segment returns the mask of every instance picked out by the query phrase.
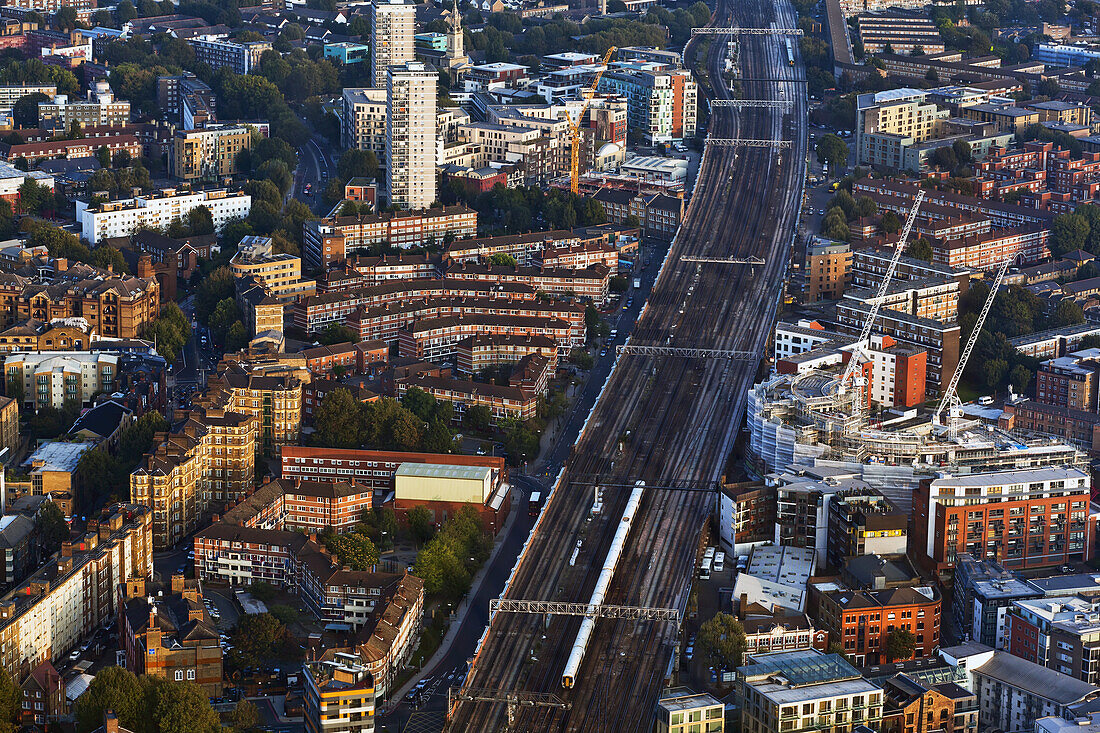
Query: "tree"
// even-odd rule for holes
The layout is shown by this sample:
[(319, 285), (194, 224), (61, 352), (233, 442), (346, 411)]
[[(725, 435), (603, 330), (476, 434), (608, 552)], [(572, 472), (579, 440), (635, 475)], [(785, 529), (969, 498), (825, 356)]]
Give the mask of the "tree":
[(49, 97), (42, 93), (37, 92), (20, 97), (13, 106), (12, 113), (15, 126), (21, 128), (38, 128), (39, 120), (38, 107), (39, 103), (49, 101)]
[(187, 222), (193, 235), (208, 235), (216, 233), (211, 211), (208, 207), (200, 205), (190, 210), (187, 215)]
[(18, 205), (21, 213), (39, 213), (48, 205), (52, 205), (53, 197), (52, 192), (48, 186), (38, 183), (35, 179), (27, 178), (18, 188)]
[(861, 196), (855, 199), (854, 212), (857, 217), (871, 217), (877, 215), (878, 209), (876, 202), (868, 196)]
[(22, 690), (6, 669), (0, 669), (0, 733), (15, 733), (19, 728), (22, 697)]
[(1085, 319), (1081, 306), (1074, 301), (1069, 299), (1065, 299), (1059, 302), (1050, 320), (1050, 328), (1056, 328), (1083, 323)]
[(913, 658), (916, 646), (916, 638), (914, 634), (906, 628), (901, 627), (897, 627), (888, 632), (886, 643), (886, 650), (891, 662), (904, 661)]
[(221, 267), (216, 269), (203, 279), (196, 290), (194, 298), (195, 315), (199, 323), (206, 324), (217, 305), (224, 299), (234, 297), (235, 279), (229, 267)]
[(902, 223), (898, 216), (892, 211), (887, 211), (882, 216), (880, 224), (882, 231), (887, 234), (897, 234), (901, 229)]
[(213, 709), (205, 692), (193, 682), (178, 682), (156, 677), (145, 676), (141, 679), (144, 689), (143, 709), (148, 723), (143, 727), (150, 733), (217, 733), (221, 728), (218, 715)]
[(334, 390), (325, 396), (318, 408), (313, 420), (316, 428), (313, 438), (314, 444), (323, 447), (348, 449), (361, 447), (364, 441), (363, 417), (360, 405), (355, 399), (349, 390), (341, 388)]
[(1052, 224), (1050, 239), (1050, 248), (1053, 254), (1058, 256), (1074, 250), (1083, 248), (1090, 234), (1090, 227), (1088, 219), (1082, 214), (1075, 213), (1071, 214), (1060, 214), (1054, 217)]
[(78, 733), (88, 733), (102, 726), (105, 713), (109, 710), (113, 711), (118, 719), (120, 727), (135, 731), (143, 731), (147, 729), (146, 721), (141, 718), (140, 710), (143, 706), (144, 690), (140, 679), (130, 671), (120, 667), (109, 667), (99, 671), (85, 693), (78, 698), (74, 706), (74, 711)]
[(933, 258), (933, 251), (931, 245), (927, 239), (921, 237), (909, 243), (905, 253), (909, 257), (923, 260), (927, 262), (931, 262)]
[(69, 6), (62, 6), (55, 11), (53, 15), (53, 23), (56, 29), (65, 32), (75, 29), (78, 21), (75, 7)]
[(1050, 98), (1057, 96), (1060, 92), (1060, 86), (1056, 79), (1051, 78), (1041, 80), (1036, 89), (1037, 95)]
[(44, 555), (49, 556), (60, 550), (62, 543), (70, 538), (71, 532), (62, 510), (52, 501), (46, 501), (43, 505), (35, 520), (39, 541), (39, 545)]
[(352, 532), (339, 535), (335, 534), (329, 535), (325, 540), (325, 547), (335, 555), (342, 565), (349, 567), (354, 571), (369, 571), (378, 561), (379, 556), (377, 549), (372, 541), (364, 535)]
[(1025, 394), (1032, 378), (1030, 370), (1022, 364), (1018, 364), (1013, 367), (1009, 373), (1009, 383), (1016, 394)]
[(401, 399), (401, 405), (407, 409), (422, 420), (426, 422), (430, 419), (436, 405), (436, 398), (424, 390), (417, 387), (411, 387)]
[(428, 541), (433, 536), (435, 531), (431, 512), (425, 507), (420, 504), (409, 509), (406, 514), (405, 519), (412, 537), (416, 543), (421, 544)]
[(333, 323), (328, 326), (318, 335), (317, 340), (324, 345), (332, 345), (342, 343), (352, 343), (358, 340), (358, 335), (350, 328), (337, 323)]
[(838, 136), (830, 133), (823, 136), (819, 139), (816, 146), (817, 158), (819, 163), (828, 162), (835, 173), (845, 165), (848, 157), (848, 148), (846, 142)]
[(948, 146), (942, 146), (934, 149), (930, 162), (941, 169), (947, 171), (954, 171), (958, 164), (958, 160), (952, 147)]
[(234, 730), (240, 733), (250, 733), (259, 727), (260, 719), (258, 709), (255, 704), (248, 700), (244, 699), (238, 701), (232, 712), (230, 713), (228, 721)]
[(491, 265), (504, 266), (509, 266), (513, 267), (517, 266), (517, 261), (514, 256), (506, 253), (495, 253), (490, 256), (489, 261)]
[(294, 642), (285, 625), (269, 613), (241, 615), (232, 635), (234, 649), (227, 655), (231, 666), (238, 669), (251, 666), (259, 666), (270, 660), (291, 660), (300, 659), (302, 655), (298, 644)]
[(341, 156), (337, 166), (337, 174), (339, 178), (345, 181), (358, 177), (374, 178), (378, 175), (379, 162), (374, 152), (351, 148), (344, 152)]
[(489, 429), (492, 417), (489, 407), (482, 405), (476, 405), (466, 409), (465, 420), (466, 424), (473, 430), (478, 431), (485, 431)]
[(131, 0), (123, 0), (115, 7), (115, 15), (118, 22), (123, 24), (137, 17), (137, 10)]
[(697, 641), (701, 654), (715, 667), (725, 670), (732, 670), (741, 665), (743, 656), (747, 647), (745, 633), (741, 623), (734, 616), (720, 612), (700, 626)]

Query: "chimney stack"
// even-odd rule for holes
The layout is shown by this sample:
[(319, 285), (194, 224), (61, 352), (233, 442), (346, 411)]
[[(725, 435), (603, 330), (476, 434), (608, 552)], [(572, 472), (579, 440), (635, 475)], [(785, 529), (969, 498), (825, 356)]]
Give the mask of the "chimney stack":
[(119, 733), (120, 728), (116, 714), (111, 710), (107, 710), (104, 717), (104, 729), (105, 733)]

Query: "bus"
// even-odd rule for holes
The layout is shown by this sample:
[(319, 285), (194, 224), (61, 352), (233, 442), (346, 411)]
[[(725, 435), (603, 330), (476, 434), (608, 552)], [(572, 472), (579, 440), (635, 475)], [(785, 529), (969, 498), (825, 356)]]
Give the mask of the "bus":
[(711, 572), (712, 562), (710, 558), (704, 558), (699, 571), (699, 580), (709, 580), (711, 576)]
[(786, 51), (786, 55), (789, 66), (793, 67), (795, 63), (792, 43), (790, 39), (786, 39), (785, 44)]
[(542, 501), (541, 492), (534, 491), (530, 494), (528, 503), (529, 511), (529, 516), (533, 517), (537, 517), (541, 511), (542, 505)]

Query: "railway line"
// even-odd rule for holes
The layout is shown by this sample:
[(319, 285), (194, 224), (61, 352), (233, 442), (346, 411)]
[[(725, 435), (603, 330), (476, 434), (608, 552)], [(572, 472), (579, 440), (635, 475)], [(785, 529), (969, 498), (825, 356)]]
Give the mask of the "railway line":
[[(625, 487), (640, 479), (649, 485), (606, 598), (609, 604), (686, 608), (701, 528), (714, 505), (711, 493), (661, 489), (670, 485), (712, 485), (719, 480), (745, 409), (745, 395), (757, 371), (757, 361), (699, 357), (622, 355), (597, 402), (504, 593), (506, 598), (588, 602), (630, 490)], [(791, 101), (790, 107), (714, 107), (711, 119), (711, 137), (792, 140), (791, 149), (707, 147), (688, 211), (629, 343), (633, 344), (764, 352), (800, 206), (806, 149), (806, 98), (796, 43), (792, 46), (796, 64), (790, 66), (783, 36), (755, 35), (741, 38), (740, 69), (743, 76), (742, 91), (745, 98)], [(512, 731), (630, 731), (650, 727), (657, 696), (670, 667), (678, 631), (671, 622), (599, 619), (573, 688), (562, 690), (562, 671), (581, 622), (578, 617), (499, 614), (493, 619), (465, 682), (466, 688), (558, 694), (570, 708), (519, 708)], [(794, 27), (797, 19), (787, 0), (720, 0), (712, 23), (717, 26)], [(488, 702), (457, 702), (451, 710), (446, 731), (495, 731), (508, 729), (505, 705)], [(720, 94), (728, 94), (720, 82), (727, 37), (717, 36), (706, 61)], [(752, 267), (716, 262), (683, 262), (681, 258), (762, 258), (765, 264)], [(592, 517), (593, 481), (607, 483), (600, 513)]]

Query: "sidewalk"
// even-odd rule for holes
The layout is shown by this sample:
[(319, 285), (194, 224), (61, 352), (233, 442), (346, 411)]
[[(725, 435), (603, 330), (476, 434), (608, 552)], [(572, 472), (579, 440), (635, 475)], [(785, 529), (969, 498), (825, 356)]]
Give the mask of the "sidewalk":
[(522, 492), (513, 485), (512, 508), (501, 530), (490, 556), (472, 580), (470, 589), (455, 611), (454, 616), (438, 648), (431, 658), (424, 664), (419, 672), (411, 677), (402, 688), (390, 694), (388, 707), (391, 711), (416, 684), (422, 678), (434, 672), (442, 659), (451, 651), (450, 647), (463, 624), (470, 608), (470, 599), (476, 597), (488, 571), (494, 564), (519, 515), (523, 511)]

